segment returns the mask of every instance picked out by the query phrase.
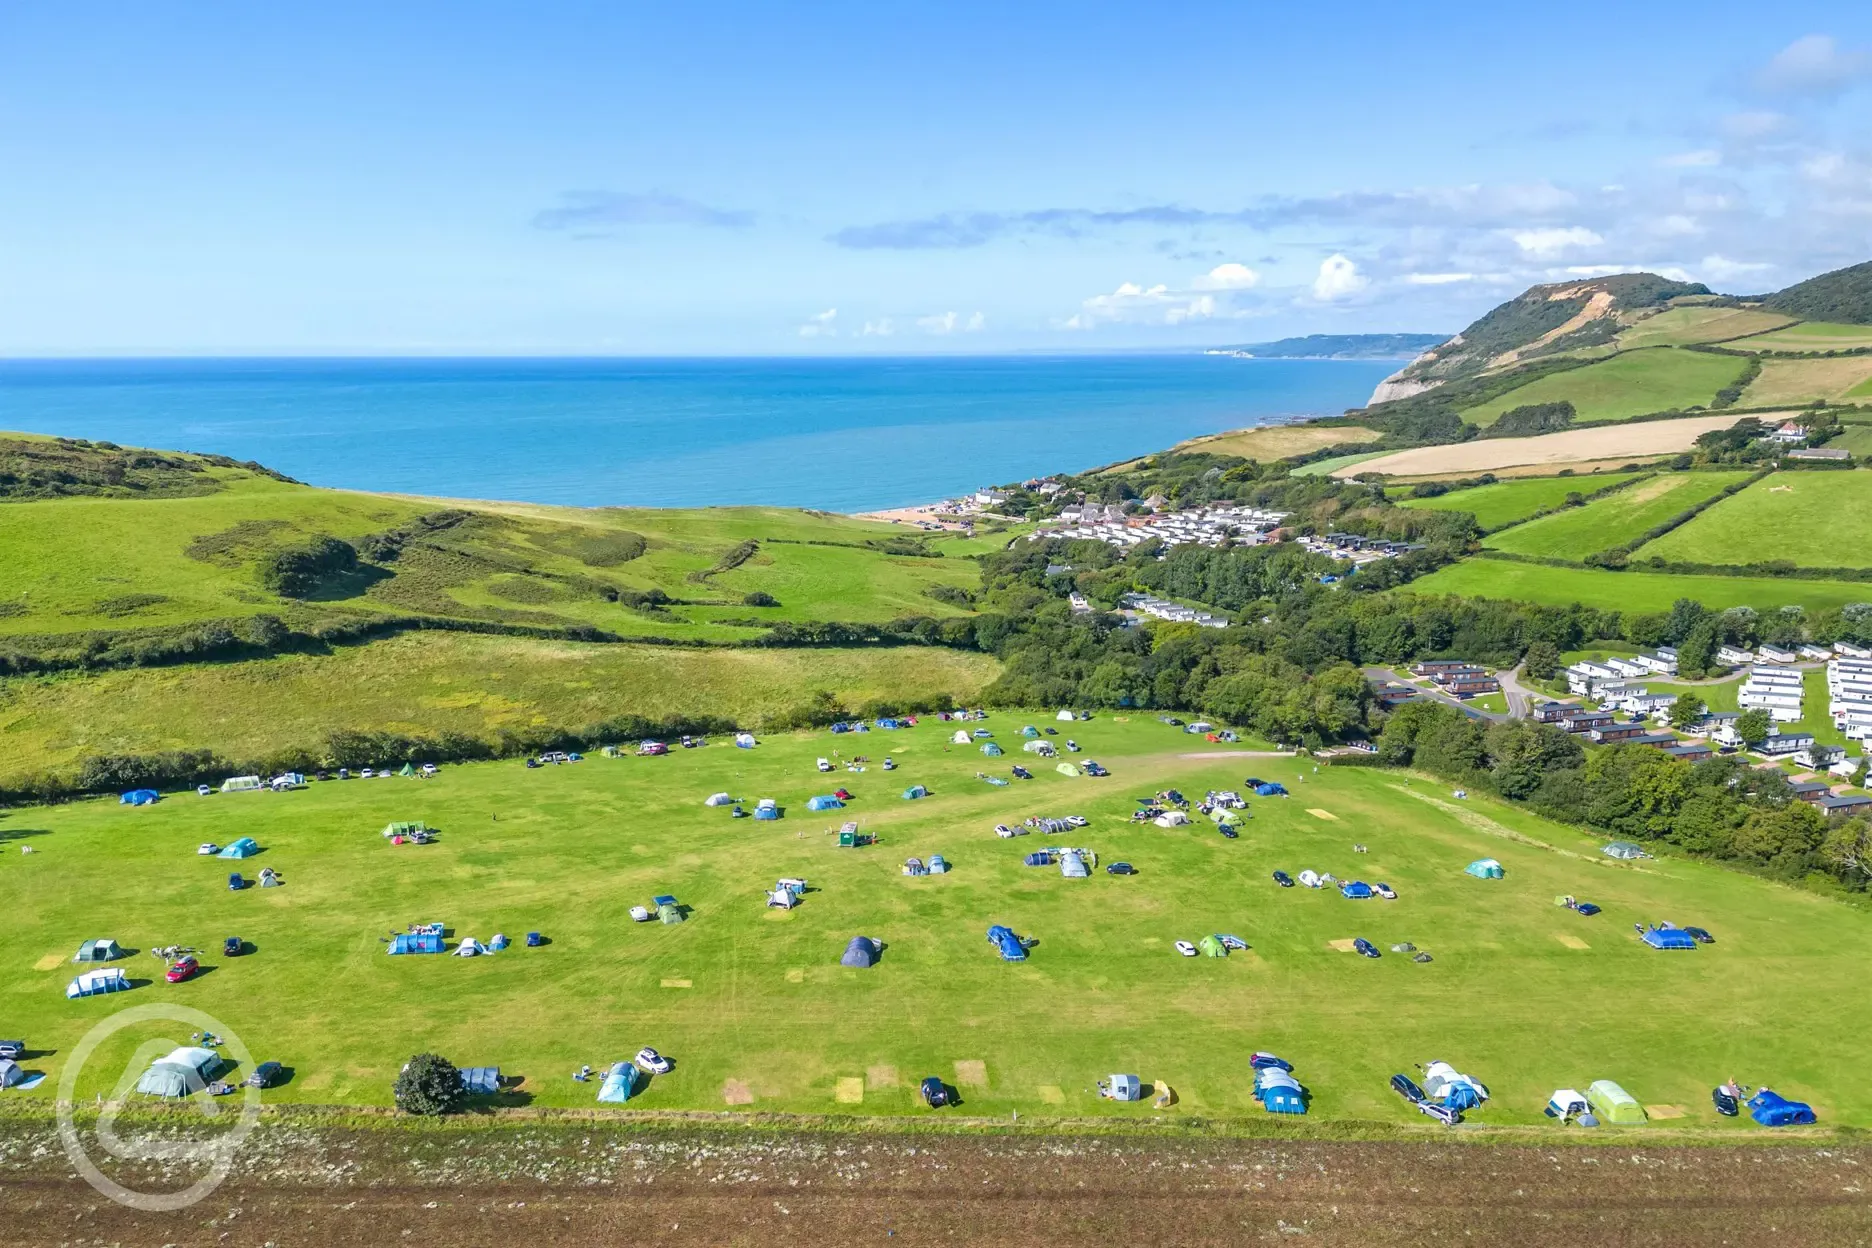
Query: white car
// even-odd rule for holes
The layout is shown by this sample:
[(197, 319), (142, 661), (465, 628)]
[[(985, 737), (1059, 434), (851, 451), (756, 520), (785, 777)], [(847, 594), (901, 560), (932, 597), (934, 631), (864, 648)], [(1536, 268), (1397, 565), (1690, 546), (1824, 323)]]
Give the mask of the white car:
[(198, 785), (196, 790), (199, 796), (211, 796), (213, 791), (208, 785)]
[(640, 905), (631, 907), (629, 913), (632, 920), (636, 922), (648, 922), (651, 918), (651, 912), (645, 907)]
[(1396, 899), (1397, 894), (1394, 889), (1386, 883), (1381, 882), (1374, 885), (1374, 890), (1381, 898), (1389, 900)]
[(1192, 943), (1182, 940), (1175, 941), (1175, 948), (1177, 952), (1186, 957), (1196, 957), (1198, 952), (1196, 947)]
[(817, 759), (817, 770), (822, 773), (830, 773), (833, 769), (832, 765), (828, 759), (822, 757)]
[(220, 846), (213, 843), (203, 843), (198, 846), (197, 852), (198, 856), (212, 856), (217, 855), (220, 851)]
[(636, 1054), (633, 1064), (646, 1073), (655, 1075), (668, 1074), (673, 1067), (673, 1063), (652, 1047), (645, 1047)]
[(375, 773), (373, 768), (366, 767), (362, 769), (359, 774), (361, 778), (373, 778)]
[(1064, 822), (1070, 826), (1077, 828), (1085, 827), (1089, 825), (1089, 820), (1085, 817), (1077, 815), (1069, 815), (1064, 818)]

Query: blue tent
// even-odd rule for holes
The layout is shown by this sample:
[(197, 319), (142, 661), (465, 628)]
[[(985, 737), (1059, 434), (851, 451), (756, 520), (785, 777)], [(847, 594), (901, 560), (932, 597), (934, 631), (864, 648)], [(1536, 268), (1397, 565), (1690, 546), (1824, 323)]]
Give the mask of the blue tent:
[(260, 848), (256, 841), (249, 837), (242, 837), (231, 843), (220, 851), (218, 857), (225, 859), (244, 859), (258, 853)]
[(778, 807), (757, 807), (754, 816), (757, 820), (771, 821), (780, 819), (781, 813)]
[(443, 952), (443, 936), (438, 932), (426, 933), (405, 933), (394, 936), (386, 952), (393, 955), (410, 954), (439, 954)]
[(809, 810), (818, 811), (840, 808), (845, 804), (835, 796), (827, 795), (809, 797), (807, 805)]
[(603, 1078), (597, 1097), (598, 1102), (621, 1103), (628, 1101), (637, 1091), (640, 1078), (639, 1070), (630, 1062), (620, 1061), (613, 1064)]
[(986, 742), (981, 747), (981, 753), (986, 756), (993, 757), (998, 757), (1002, 756), (1004, 752), (999, 745), (992, 742)]
[(120, 800), (121, 804), (136, 806), (143, 806), (155, 803), (161, 799), (158, 792), (152, 789), (135, 789), (122, 794)]
[(1034, 725), (1026, 725), (1021, 730), (1021, 735), (1025, 738), (1037, 738), (1041, 735), (1039, 731)]
[(1024, 861), (1026, 866), (1050, 866), (1054, 862), (1052, 851), (1048, 850), (1037, 850), (1026, 855)]
[(1471, 863), (1465, 869), (1466, 873), (1477, 878), (1491, 878), (1496, 879), (1503, 878), (1504, 872), (1500, 863), (1492, 858), (1485, 858)]
[(1026, 950), (1019, 938), (1005, 925), (994, 925), (988, 929), (987, 936), (990, 943), (994, 944), (1003, 960), (1013, 962), (1024, 961), (1027, 955)]
[(1287, 795), (1287, 791), (1281, 784), (1272, 782), (1265, 782), (1254, 787), (1258, 796), (1267, 797), (1281, 795)]
[(1372, 887), (1361, 881), (1350, 881), (1341, 886), (1342, 895), (1349, 899), (1369, 899), (1374, 895)]
[(1269, 1113), (1297, 1114), (1304, 1115), (1307, 1111), (1304, 1096), (1299, 1088), (1276, 1085), (1261, 1089), (1258, 1093), (1264, 1107)]
[(1817, 1120), (1809, 1104), (1789, 1100), (1765, 1088), (1757, 1092), (1748, 1102), (1751, 1115), (1758, 1124), (1771, 1127), (1814, 1124)]
[(470, 1095), (493, 1095), (498, 1093), (500, 1079), (498, 1067), (473, 1067), (460, 1069), (459, 1073), (465, 1090)]
[(875, 965), (880, 955), (880, 947), (876, 941), (871, 938), (863, 936), (855, 936), (849, 943), (840, 960), (842, 966), (861, 969), (869, 968)]
[(1459, 1112), (1479, 1108), (1482, 1102), (1480, 1096), (1474, 1087), (1465, 1082), (1454, 1082), (1449, 1085), (1442, 1102), (1445, 1107)]
[(1641, 938), (1645, 943), (1655, 949), (1663, 950), (1672, 949), (1696, 949), (1696, 941), (1681, 929), (1653, 927), (1642, 933)]
[(928, 791), (925, 786), (918, 784), (910, 787), (903, 791), (902, 796), (903, 800), (915, 800), (928, 796)]

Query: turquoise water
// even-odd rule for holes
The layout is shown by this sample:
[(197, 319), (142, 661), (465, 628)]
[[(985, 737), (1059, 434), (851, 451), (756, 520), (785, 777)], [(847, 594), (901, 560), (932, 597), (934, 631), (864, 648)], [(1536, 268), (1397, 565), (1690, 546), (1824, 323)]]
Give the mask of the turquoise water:
[(0, 361), (0, 429), (99, 439), (131, 445), (218, 453), (261, 462), (306, 482), (335, 487), (579, 505), (771, 504), (853, 511), (930, 501), (988, 484), (1096, 466), (1164, 448), (1191, 436), (1358, 407), (1398, 362), (1247, 360), (1196, 355), (794, 360), (246, 360)]

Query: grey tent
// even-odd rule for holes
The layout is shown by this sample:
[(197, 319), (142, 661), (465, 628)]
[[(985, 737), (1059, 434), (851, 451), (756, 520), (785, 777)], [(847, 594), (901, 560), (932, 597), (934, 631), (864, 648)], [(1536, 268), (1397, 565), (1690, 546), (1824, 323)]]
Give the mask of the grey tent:
[(1628, 841), (1615, 841), (1603, 847), (1602, 853), (1611, 858), (1622, 860), (1635, 860), (1648, 856), (1644, 850), (1638, 845)]
[(871, 938), (863, 936), (855, 936), (849, 943), (840, 960), (842, 966), (864, 969), (871, 967), (879, 960), (880, 948), (877, 942)]
[(122, 949), (114, 939), (102, 938), (83, 942), (74, 958), (74, 962), (108, 962), (124, 956)]
[(138, 1080), (137, 1092), (162, 1097), (183, 1097), (202, 1091), (221, 1069), (222, 1059), (213, 1050), (199, 1047), (181, 1047), (155, 1062)]
[(25, 1073), (17, 1063), (9, 1059), (0, 1059), (0, 1089), (9, 1088), (21, 1083), (26, 1079)]
[(459, 1073), (465, 1090), (469, 1095), (494, 1095), (500, 1091), (500, 1076), (498, 1067), (472, 1067), (460, 1069)]

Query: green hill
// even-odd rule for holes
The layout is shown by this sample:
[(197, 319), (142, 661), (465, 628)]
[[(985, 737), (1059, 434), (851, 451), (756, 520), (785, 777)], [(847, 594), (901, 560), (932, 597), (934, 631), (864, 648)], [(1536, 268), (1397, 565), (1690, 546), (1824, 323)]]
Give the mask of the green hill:
[(1872, 325), (1872, 262), (1866, 262), (1815, 276), (1762, 299), (1763, 306), (1805, 320), (1861, 325)]

